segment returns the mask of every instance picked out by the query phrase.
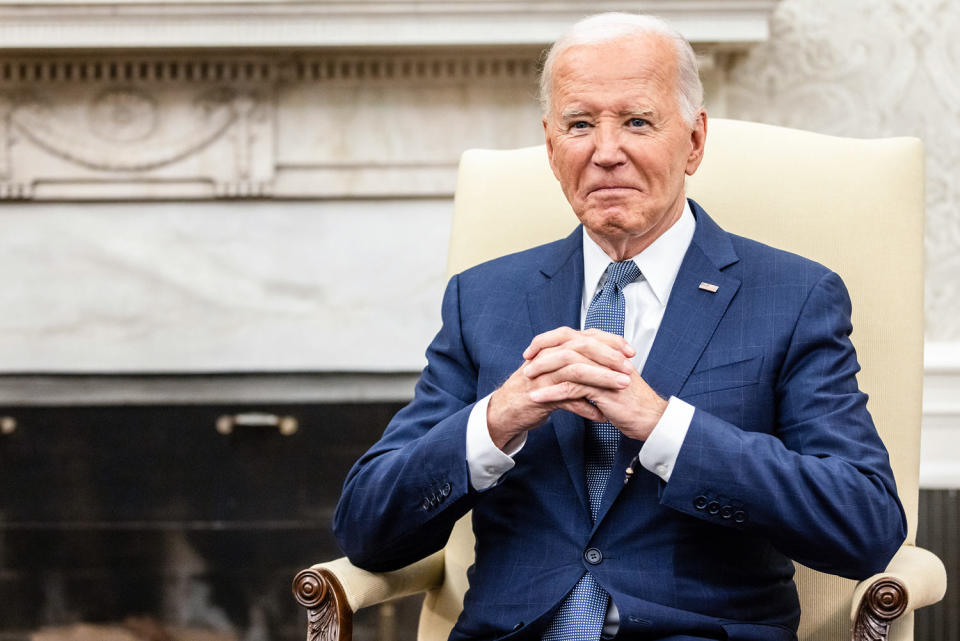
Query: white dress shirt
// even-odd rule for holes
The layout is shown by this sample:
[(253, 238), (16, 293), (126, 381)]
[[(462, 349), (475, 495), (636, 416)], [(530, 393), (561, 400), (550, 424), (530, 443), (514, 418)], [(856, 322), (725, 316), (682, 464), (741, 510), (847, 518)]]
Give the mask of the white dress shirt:
[[(648, 247), (632, 258), (644, 277), (624, 287), (625, 307), (624, 336), (637, 352), (631, 360), (637, 371), (642, 371), (663, 317), (668, 299), (685, 254), (694, 234), (696, 222), (687, 202), (680, 218)], [(525, 433), (512, 440), (503, 452), (492, 443), (486, 420), (489, 395), (476, 403), (468, 419), (466, 441), (466, 454), (472, 487), (480, 492), (491, 487), (514, 465), (513, 457), (526, 443)], [(694, 407), (675, 397), (670, 397), (666, 410), (641, 449), (639, 461), (643, 467), (668, 482), (694, 412)], [(612, 260), (583, 229), (584, 278), (580, 322), (582, 328), (591, 301), (605, 282), (607, 268)]]

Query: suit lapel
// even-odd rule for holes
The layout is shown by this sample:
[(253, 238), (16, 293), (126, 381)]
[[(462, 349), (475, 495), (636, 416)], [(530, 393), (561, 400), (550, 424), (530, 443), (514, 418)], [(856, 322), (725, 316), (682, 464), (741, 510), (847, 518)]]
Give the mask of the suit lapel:
[[(738, 260), (728, 236), (692, 199), (691, 206), (697, 221), (696, 231), (683, 260), (668, 301), (664, 316), (641, 375), (659, 395), (665, 398), (678, 394), (706, 346), (740, 286), (740, 280), (720, 270)], [(643, 446), (640, 441), (622, 438), (610, 477), (605, 488), (596, 523), (600, 522), (624, 487), (623, 478), (626, 467)], [(700, 288), (701, 283), (717, 285), (716, 292), (711, 292)]]
[[(673, 287), (664, 316), (642, 373), (643, 378), (662, 396), (666, 398), (679, 392), (713, 334), (741, 284), (739, 279), (720, 270), (738, 260), (728, 235), (714, 223), (695, 202), (690, 201), (697, 220), (697, 227)], [(699, 287), (701, 283), (716, 285), (716, 291), (712, 292)]]
[[(579, 225), (562, 243), (554, 261), (541, 269), (544, 283), (528, 292), (528, 306), (532, 325), (535, 335), (563, 326), (579, 329), (583, 279), (582, 229)], [(560, 455), (567, 469), (578, 498), (589, 515), (585, 483), (585, 470), (583, 446), (584, 438), (584, 419), (570, 412), (561, 410), (553, 412), (550, 421), (558, 444)]]

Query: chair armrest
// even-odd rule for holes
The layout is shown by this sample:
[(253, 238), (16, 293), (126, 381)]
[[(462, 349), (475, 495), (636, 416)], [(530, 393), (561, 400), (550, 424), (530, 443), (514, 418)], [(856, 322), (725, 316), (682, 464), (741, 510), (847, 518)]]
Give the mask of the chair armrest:
[(854, 591), (851, 613), (851, 617), (854, 623), (853, 636), (854, 641), (880, 639), (886, 639), (890, 624), (896, 619), (918, 608), (939, 602), (944, 596), (946, 588), (946, 571), (942, 561), (930, 551), (910, 545), (903, 545), (884, 571), (858, 583)]
[(350, 641), (352, 637), (352, 614), (359, 609), (439, 587), (443, 581), (444, 551), (439, 551), (397, 571), (378, 573), (363, 570), (351, 564), (345, 557), (329, 562), (315, 565), (298, 573), (293, 582), (293, 593), (298, 602), (308, 610), (308, 622), (307, 641), (328, 640)]

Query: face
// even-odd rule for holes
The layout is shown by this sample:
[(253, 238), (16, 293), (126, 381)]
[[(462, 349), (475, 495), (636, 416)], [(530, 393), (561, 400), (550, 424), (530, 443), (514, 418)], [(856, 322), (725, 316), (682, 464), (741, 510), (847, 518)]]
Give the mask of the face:
[(593, 239), (612, 257), (621, 260), (635, 256), (675, 222), (684, 210), (684, 176), (695, 172), (702, 157), (706, 128), (706, 114), (701, 109), (693, 126), (684, 122), (677, 99), (677, 61), (673, 45), (662, 36), (622, 38), (598, 44), (569, 47), (554, 63), (550, 111), (543, 121), (550, 164), (571, 206)]

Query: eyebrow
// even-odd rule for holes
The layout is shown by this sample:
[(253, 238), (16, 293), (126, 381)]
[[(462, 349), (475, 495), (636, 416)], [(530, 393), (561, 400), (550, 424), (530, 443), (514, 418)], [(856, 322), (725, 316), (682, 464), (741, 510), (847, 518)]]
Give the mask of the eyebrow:
[[(653, 109), (645, 107), (621, 110), (618, 114), (619, 117), (638, 117), (648, 119), (653, 117), (657, 114)], [(593, 115), (591, 111), (583, 109), (568, 109), (561, 112), (561, 121), (567, 121), (587, 117)]]
[(583, 117), (593, 115), (589, 111), (581, 109), (570, 109), (564, 110), (561, 114), (561, 119), (564, 121), (581, 118)]
[(648, 119), (656, 115), (656, 112), (650, 108), (640, 107), (642, 108), (623, 110), (618, 114), (622, 117), (628, 116), (633, 117), (640, 117)]

